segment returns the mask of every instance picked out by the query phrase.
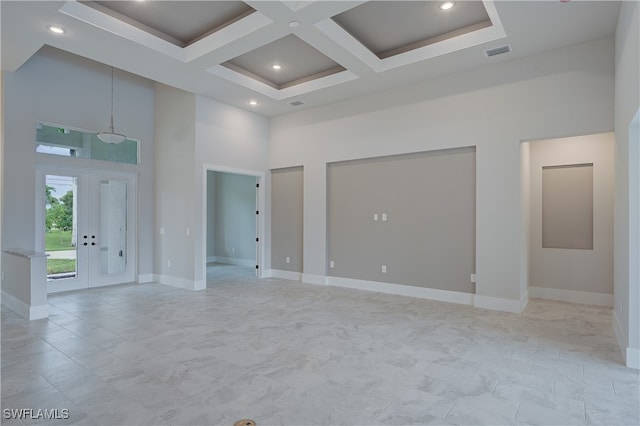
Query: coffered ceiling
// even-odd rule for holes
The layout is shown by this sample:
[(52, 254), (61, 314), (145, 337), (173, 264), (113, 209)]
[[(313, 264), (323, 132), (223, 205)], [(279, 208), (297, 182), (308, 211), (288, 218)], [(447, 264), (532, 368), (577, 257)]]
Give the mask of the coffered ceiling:
[[(326, 104), (427, 79), (538, 53), (560, 47), (614, 35), (619, 9), (618, 1), (455, 1), (453, 7), (443, 11), (443, 1), (151, 1), (4, 1), (0, 2), (2, 18), (2, 69), (10, 71), (16, 70), (43, 46), (47, 45), (98, 61), (150, 79), (268, 116), (278, 115), (306, 107)], [(489, 57), (485, 50), (504, 46), (508, 53)], [(64, 28), (64, 34), (54, 34), (47, 28), (52, 25)]]

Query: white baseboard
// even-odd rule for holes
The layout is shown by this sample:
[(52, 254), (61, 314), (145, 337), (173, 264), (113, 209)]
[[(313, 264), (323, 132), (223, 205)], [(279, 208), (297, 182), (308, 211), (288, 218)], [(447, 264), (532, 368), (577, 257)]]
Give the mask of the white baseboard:
[(322, 285), (326, 285), (327, 283), (327, 277), (325, 276), (310, 274), (302, 273), (301, 279), (303, 283), (309, 284)]
[(528, 290), (531, 298), (537, 298), (561, 301), (583, 304), (613, 307), (614, 300), (613, 295), (609, 294), (571, 290), (537, 287), (531, 286)]
[(523, 309), (523, 305), (525, 305), (528, 300), (526, 292), (520, 300), (510, 299), (491, 297), (492, 296), (475, 295), (474, 300), (474, 307), (479, 308), (500, 311), (514, 313), (521, 313)]
[(627, 347), (626, 350), (626, 366), (630, 368), (639, 369), (640, 369), (640, 349), (636, 348)]
[(473, 305), (474, 295), (470, 293), (465, 293), (436, 289), (379, 282), (328, 276), (327, 279), (327, 285), (350, 288), (361, 290), (412, 297), (468, 305)]
[(614, 310), (612, 314), (612, 319), (614, 331), (620, 348), (623, 355), (625, 355), (628, 345), (627, 336), (622, 326), (615, 310)]
[(523, 312), (527, 305), (529, 301), (529, 293), (528, 288), (522, 296), (520, 302), (520, 313)]
[(139, 284), (153, 282), (154, 280), (154, 275), (152, 274), (139, 274), (137, 278), (137, 283), (141, 283)]
[(612, 312), (612, 319), (614, 331), (620, 348), (625, 360), (626, 366), (630, 368), (640, 369), (640, 349), (636, 348), (632, 348), (628, 346), (629, 344), (628, 339), (615, 310)]
[[(208, 257), (206, 262), (213, 262), (226, 264), (240, 266), (246, 266), (255, 267), (256, 263), (255, 259), (249, 259), (231, 258), (225, 257), (215, 256), (213, 257)], [(208, 260), (212, 258), (214, 260)]]
[(41, 319), (48, 318), (49, 314), (48, 308), (48, 304), (44, 304), (46, 305), (32, 306), (30, 307), (29, 312), (29, 320), (36, 320)]
[(302, 273), (283, 270), (271, 269), (264, 272), (264, 278), (270, 277), (287, 280), (296, 281), (302, 281)]
[(207, 284), (206, 280), (197, 280), (195, 281), (194, 282), (194, 290), (199, 291), (197, 290), (202, 290), (207, 288)]
[(2, 299), (2, 305), (3, 305), (25, 318), (29, 320), (34, 320), (46, 318), (49, 316), (48, 309), (48, 305), (31, 306), (3, 291), (1, 292)]
[(199, 290), (197, 281), (181, 278), (158, 274), (154, 274), (154, 281), (162, 284), (184, 289), (191, 290)]

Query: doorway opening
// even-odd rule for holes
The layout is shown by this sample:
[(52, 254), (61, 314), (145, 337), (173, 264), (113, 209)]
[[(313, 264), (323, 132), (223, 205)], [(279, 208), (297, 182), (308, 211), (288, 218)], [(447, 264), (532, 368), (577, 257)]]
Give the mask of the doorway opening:
[(213, 286), (222, 280), (242, 278), (254, 278), (259, 276), (259, 261), (260, 245), (259, 241), (260, 217), (259, 186), (260, 176), (213, 170), (206, 170), (206, 212), (205, 216), (206, 230), (206, 271), (207, 287)]
[(530, 297), (613, 307), (613, 263), (614, 151), (615, 142), (613, 132), (600, 134), (523, 142), (521, 146), (523, 237), (524, 262), (527, 266), (522, 282)]

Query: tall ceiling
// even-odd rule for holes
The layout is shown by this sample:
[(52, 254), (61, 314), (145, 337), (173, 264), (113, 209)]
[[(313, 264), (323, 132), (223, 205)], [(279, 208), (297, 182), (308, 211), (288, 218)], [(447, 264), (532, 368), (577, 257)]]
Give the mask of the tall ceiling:
[[(540, 53), (549, 50), (611, 36), (615, 33), (620, 5), (619, 1), (496, 1), (488, 0), (458, 1), (448, 10), (441, 10), (442, 1), (263, 1), (13, 1), (1, 0), (2, 70), (15, 71), (46, 44), (183, 90), (209, 97), (266, 116), (273, 116), (388, 89), (427, 79)], [(485, 51), (502, 47), (508, 52), (490, 57)], [(47, 28), (53, 25), (63, 28), (64, 34), (55, 34)]]

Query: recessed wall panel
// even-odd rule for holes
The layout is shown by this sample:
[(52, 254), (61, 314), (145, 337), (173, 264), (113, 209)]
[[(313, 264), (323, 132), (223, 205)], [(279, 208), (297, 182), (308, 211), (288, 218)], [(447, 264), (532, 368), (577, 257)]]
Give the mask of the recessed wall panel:
[(339, 277), (471, 293), (474, 291), (469, 275), (475, 271), (475, 148), (463, 148), (328, 164), (327, 174), (329, 275)]
[(302, 272), (303, 256), (303, 167), (294, 167), (290, 168), (271, 170), (271, 265), (272, 269), (296, 272)]
[(593, 164), (576, 164), (574, 165), (551, 166), (542, 168), (542, 244), (544, 248), (578, 249), (593, 250)]

